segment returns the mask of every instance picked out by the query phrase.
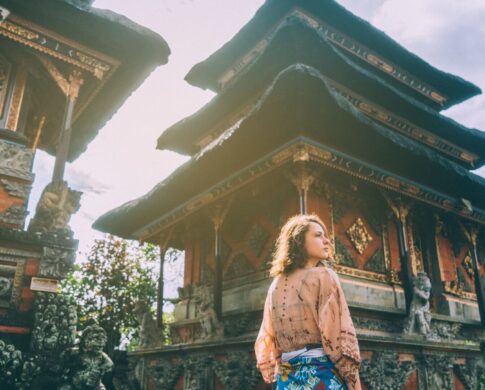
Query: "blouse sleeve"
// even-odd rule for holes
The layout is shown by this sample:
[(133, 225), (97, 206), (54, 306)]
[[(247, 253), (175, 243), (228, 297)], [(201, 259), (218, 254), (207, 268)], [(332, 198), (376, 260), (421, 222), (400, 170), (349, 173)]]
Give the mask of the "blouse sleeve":
[(255, 343), (255, 353), (257, 361), (257, 366), (261, 373), (265, 382), (268, 383), (275, 381), (276, 371), (281, 357), (281, 353), (276, 342), (275, 334), (270, 312), (270, 293), (268, 293), (265, 303), (264, 308), (263, 318), (259, 333)]
[(318, 313), (318, 324), (321, 334), (322, 341), (325, 351), (335, 365), (339, 373), (346, 382), (349, 390), (360, 390), (361, 386), (359, 376), (360, 360), (360, 353), (356, 333), (339, 279), (335, 272), (330, 269), (325, 269), (321, 277), (319, 300), (317, 307)]

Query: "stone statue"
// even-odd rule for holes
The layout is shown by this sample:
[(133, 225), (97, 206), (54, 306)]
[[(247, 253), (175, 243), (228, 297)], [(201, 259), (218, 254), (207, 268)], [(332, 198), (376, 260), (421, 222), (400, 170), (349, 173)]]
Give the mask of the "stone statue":
[(206, 285), (197, 285), (194, 290), (194, 301), (196, 305), (196, 315), (201, 324), (202, 330), (202, 339), (204, 340), (214, 338), (219, 338), (223, 336), (224, 329), (222, 324), (219, 320), (214, 309), (212, 290)]
[(72, 215), (80, 209), (80, 202), (81, 192), (72, 190), (68, 187), (66, 181), (60, 182), (52, 182), (47, 185), (44, 190), (37, 206), (35, 216), (31, 221), (28, 229), (30, 232), (55, 233), (68, 236), (72, 236), (72, 232), (68, 224)]
[(66, 355), (66, 360), (68, 360), (69, 370), (68, 375), (70, 379), (67, 383), (60, 387), (60, 390), (83, 390), (85, 389), (100, 390), (106, 389), (102, 383), (102, 377), (113, 369), (113, 362), (103, 350), (106, 344), (107, 340), (106, 332), (99, 325), (90, 325), (84, 329), (81, 336), (79, 349), (71, 352)]
[(414, 279), (414, 284), (412, 301), (410, 307), (410, 312), (404, 328), (404, 333), (409, 334), (416, 333), (416, 329), (417, 327), (417, 332), (423, 335), (427, 335), (430, 333), (431, 315), (429, 309), (430, 305), (429, 302), (431, 291), (431, 284), (430, 280), (425, 272), (419, 272)]
[(140, 326), (139, 331), (139, 349), (156, 348), (162, 346), (163, 337), (161, 329), (158, 328), (156, 321), (152, 316), (148, 304), (144, 301), (140, 301), (136, 303), (134, 311), (138, 322)]

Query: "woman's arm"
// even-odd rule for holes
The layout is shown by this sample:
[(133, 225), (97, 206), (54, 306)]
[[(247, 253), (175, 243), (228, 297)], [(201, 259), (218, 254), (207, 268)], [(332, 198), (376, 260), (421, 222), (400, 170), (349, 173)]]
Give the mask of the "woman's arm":
[(318, 312), (319, 327), (321, 334), (323, 346), (327, 354), (334, 363), (339, 373), (347, 383), (349, 390), (361, 390), (359, 374), (360, 362), (360, 353), (355, 329), (350, 314), (346, 300), (337, 275), (333, 270), (326, 268), (322, 270), (320, 282), (320, 290)]
[(274, 329), (271, 317), (270, 308), (270, 294), (268, 291), (264, 307), (263, 318), (259, 333), (255, 345), (255, 351), (257, 362), (257, 366), (261, 373), (265, 382), (270, 383), (275, 381), (276, 372), (281, 358), (281, 352), (277, 346)]

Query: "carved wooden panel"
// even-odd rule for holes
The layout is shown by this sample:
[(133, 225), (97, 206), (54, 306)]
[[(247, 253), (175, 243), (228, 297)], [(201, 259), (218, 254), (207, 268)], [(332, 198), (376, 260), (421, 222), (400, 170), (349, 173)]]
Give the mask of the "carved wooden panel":
[(463, 234), (457, 222), (451, 218), (447, 218), (439, 221), (439, 225), (436, 230), (436, 244), (439, 261), (441, 276), (444, 286), (445, 292), (470, 299), (475, 299), (474, 276), (472, 262), (472, 249)]

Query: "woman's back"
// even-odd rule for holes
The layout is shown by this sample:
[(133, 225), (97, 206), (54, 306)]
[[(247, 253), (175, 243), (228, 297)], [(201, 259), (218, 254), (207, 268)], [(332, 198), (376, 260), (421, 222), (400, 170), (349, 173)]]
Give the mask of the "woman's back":
[(281, 351), (286, 352), (302, 348), (306, 345), (310, 344), (321, 343), (321, 337), (318, 325), (318, 307), (322, 274), (329, 271), (324, 267), (314, 267), (305, 269), (298, 269), (287, 275), (282, 275), (275, 278), (268, 292), (270, 303), (270, 307), (271, 319), (274, 327), (276, 339)]

